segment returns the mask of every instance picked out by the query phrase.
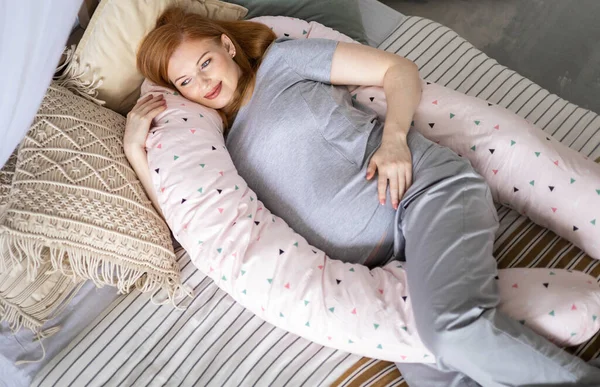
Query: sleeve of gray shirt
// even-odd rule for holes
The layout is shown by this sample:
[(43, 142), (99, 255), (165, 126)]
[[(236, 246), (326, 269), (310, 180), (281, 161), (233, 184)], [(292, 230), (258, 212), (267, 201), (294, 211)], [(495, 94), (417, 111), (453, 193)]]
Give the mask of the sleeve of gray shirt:
[(274, 48), (278, 51), (279, 56), (283, 58), (289, 67), (297, 73), (301, 78), (330, 84), (332, 60), (338, 41), (318, 38), (294, 39), (283, 38), (277, 40)]

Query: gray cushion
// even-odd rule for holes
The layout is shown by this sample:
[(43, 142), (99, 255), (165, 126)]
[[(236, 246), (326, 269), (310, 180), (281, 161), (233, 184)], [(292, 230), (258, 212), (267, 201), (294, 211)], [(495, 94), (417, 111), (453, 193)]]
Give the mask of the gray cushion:
[(358, 4), (365, 36), (368, 44), (374, 47), (378, 47), (386, 38), (396, 30), (405, 16), (377, 0), (358, 0)]
[(286, 16), (293, 17), (309, 21), (315, 21), (338, 31), (362, 43), (368, 43), (363, 26), (358, 0), (244, 0), (225, 0), (228, 2), (244, 6), (249, 10), (246, 19), (262, 16)]

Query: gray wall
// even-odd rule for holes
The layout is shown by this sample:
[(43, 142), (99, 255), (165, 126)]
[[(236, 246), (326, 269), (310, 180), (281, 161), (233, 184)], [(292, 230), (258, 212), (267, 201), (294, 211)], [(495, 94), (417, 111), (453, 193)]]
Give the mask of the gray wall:
[(500, 63), (529, 78), (548, 90), (581, 106), (600, 113), (600, 0), (380, 0), (403, 14), (426, 17), (441, 23), (453, 29), (475, 46)]

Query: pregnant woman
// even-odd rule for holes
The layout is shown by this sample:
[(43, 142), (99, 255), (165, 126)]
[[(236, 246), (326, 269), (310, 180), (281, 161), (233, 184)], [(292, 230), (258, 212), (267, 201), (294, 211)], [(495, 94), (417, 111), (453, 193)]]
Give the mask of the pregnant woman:
[[(253, 22), (215, 22), (175, 8), (166, 11), (138, 49), (138, 67), (151, 82), (178, 90), (185, 98), (220, 111), (228, 129), (225, 142), (240, 175), (245, 178), (264, 204), (310, 242), (336, 259), (378, 267), (393, 259), (404, 260), (419, 337), (437, 359), (437, 365), (397, 364), (411, 386), (454, 386), (599, 385), (600, 370), (567, 353), (496, 309), (500, 299), (494, 278), (497, 270), (492, 251), (498, 220), (487, 183), (466, 160), (409, 128), (421, 94), (418, 68), (405, 58), (366, 46), (321, 39), (277, 39), (269, 27)], [(141, 100), (128, 116), (125, 139), (126, 153), (153, 202), (157, 205), (143, 148), (152, 119), (165, 108), (161, 95)], [(353, 100), (345, 85), (383, 86), (389, 108), (383, 124), (373, 111)]]

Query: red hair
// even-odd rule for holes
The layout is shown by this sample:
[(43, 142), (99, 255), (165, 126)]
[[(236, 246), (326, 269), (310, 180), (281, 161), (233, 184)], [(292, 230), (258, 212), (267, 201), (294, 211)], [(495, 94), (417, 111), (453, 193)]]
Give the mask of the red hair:
[(222, 34), (227, 35), (233, 43), (236, 53), (234, 60), (240, 68), (242, 75), (239, 80), (232, 103), (220, 112), (226, 128), (241, 106), (242, 98), (255, 82), (257, 70), (268, 47), (276, 38), (274, 32), (268, 27), (260, 23), (245, 21), (222, 21), (212, 20), (195, 13), (189, 13), (178, 7), (171, 7), (162, 14), (157, 21), (156, 27), (143, 39), (137, 54), (137, 68), (146, 78), (159, 85), (176, 89), (168, 77), (168, 63), (171, 56), (180, 44), (187, 39), (211, 39), (220, 44)]

